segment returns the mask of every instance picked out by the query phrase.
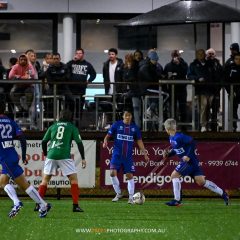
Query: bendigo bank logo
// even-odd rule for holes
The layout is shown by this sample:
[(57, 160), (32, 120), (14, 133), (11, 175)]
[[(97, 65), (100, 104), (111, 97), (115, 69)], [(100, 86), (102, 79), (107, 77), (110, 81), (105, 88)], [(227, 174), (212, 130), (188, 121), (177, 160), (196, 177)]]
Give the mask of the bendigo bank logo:
[[(146, 184), (155, 184), (159, 187), (161, 187), (165, 185), (166, 184), (171, 184), (171, 176), (169, 175), (157, 175), (159, 174), (155, 172), (155, 173), (152, 172), (146, 176), (138, 175), (140, 176), (133, 176), (134, 182), (143, 186)], [(182, 182), (187, 183), (193, 183), (194, 181), (190, 176), (186, 176), (182, 178), (180, 178), (181, 183)], [(124, 174), (123, 182), (126, 183), (127, 183), (127, 179), (125, 175)]]

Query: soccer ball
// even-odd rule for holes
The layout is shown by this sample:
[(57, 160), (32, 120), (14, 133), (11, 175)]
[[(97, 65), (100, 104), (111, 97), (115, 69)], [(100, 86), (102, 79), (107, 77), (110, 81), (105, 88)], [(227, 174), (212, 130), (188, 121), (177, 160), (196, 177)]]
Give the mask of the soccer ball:
[(145, 201), (145, 197), (143, 193), (139, 192), (138, 192), (134, 194), (133, 197), (133, 202), (136, 204), (142, 205)]

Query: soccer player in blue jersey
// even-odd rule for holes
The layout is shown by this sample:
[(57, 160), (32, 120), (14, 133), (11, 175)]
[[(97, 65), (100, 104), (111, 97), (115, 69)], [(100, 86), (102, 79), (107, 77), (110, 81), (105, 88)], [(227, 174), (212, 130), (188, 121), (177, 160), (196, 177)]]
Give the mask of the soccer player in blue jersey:
[(129, 199), (128, 202), (129, 204), (133, 204), (133, 198), (135, 187), (133, 176), (135, 169), (133, 162), (133, 158), (132, 156), (134, 144), (134, 140), (136, 140), (139, 147), (146, 161), (150, 161), (148, 157), (147, 152), (144, 147), (140, 130), (136, 124), (132, 122), (132, 114), (129, 110), (125, 110), (123, 116), (123, 120), (115, 122), (110, 129), (104, 139), (103, 147), (106, 148), (109, 140), (112, 137), (114, 140), (114, 145), (112, 157), (110, 164), (110, 175), (113, 187), (116, 193), (116, 197), (111, 200), (116, 203), (122, 196), (118, 178), (117, 173), (123, 166), (124, 174), (126, 174), (128, 184)]
[(5, 103), (0, 101), (0, 163), (2, 166), (2, 173), (0, 176), (0, 182), (5, 191), (12, 200), (14, 205), (9, 214), (9, 217), (12, 218), (16, 216), (22, 207), (23, 205), (17, 196), (16, 192), (12, 185), (9, 182), (10, 178), (33, 199), (36, 203), (40, 204), (39, 217), (43, 218), (46, 216), (52, 205), (46, 203), (39, 195), (38, 191), (32, 186), (28, 182), (23, 174), (23, 170), (19, 164), (19, 158), (13, 144), (13, 140), (16, 139), (20, 140), (22, 151), (22, 160), (25, 165), (27, 164), (26, 157), (26, 140), (21, 130), (14, 120), (12, 120), (5, 115), (4, 116), (5, 107)]
[(229, 202), (229, 197), (227, 193), (223, 189), (219, 188), (216, 184), (208, 180), (206, 180), (202, 170), (199, 165), (199, 161), (195, 153), (196, 146), (193, 138), (182, 133), (177, 132), (177, 127), (175, 119), (167, 119), (164, 123), (165, 129), (169, 136), (170, 143), (172, 148), (168, 151), (164, 151), (163, 157), (170, 157), (176, 154), (180, 158), (180, 162), (172, 173), (171, 177), (173, 185), (174, 199), (166, 203), (166, 205), (171, 206), (179, 206), (181, 203), (181, 185), (180, 178), (187, 175), (192, 177), (199, 186), (202, 186), (219, 195), (222, 197), (227, 206)]

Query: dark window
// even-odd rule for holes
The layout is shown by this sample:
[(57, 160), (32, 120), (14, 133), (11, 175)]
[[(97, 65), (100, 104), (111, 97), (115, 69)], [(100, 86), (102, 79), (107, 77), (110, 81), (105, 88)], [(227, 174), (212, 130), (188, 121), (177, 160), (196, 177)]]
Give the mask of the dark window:
[(118, 29), (118, 48), (123, 50), (126, 49), (126, 50), (131, 49), (136, 49), (147, 50), (151, 48), (156, 48), (157, 46), (157, 28), (155, 27), (137, 27), (139, 28), (131, 27), (121, 27), (119, 28)]

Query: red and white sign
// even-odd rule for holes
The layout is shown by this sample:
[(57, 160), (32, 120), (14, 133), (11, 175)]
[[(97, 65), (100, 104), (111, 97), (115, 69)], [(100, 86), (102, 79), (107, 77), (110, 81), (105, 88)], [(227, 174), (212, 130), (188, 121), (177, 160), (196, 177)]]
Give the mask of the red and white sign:
[[(236, 189), (240, 187), (240, 144), (233, 142), (201, 142), (197, 144), (196, 154), (197, 154), (201, 165), (206, 178), (214, 182), (221, 187), (225, 189)], [(134, 178), (136, 184), (136, 188), (141, 189), (171, 189), (172, 187), (170, 176), (172, 172), (178, 164), (178, 157), (175, 156), (163, 161), (163, 150), (170, 146), (166, 141), (161, 143), (144, 143), (147, 150), (150, 160), (147, 164), (136, 145), (133, 151), (134, 164), (136, 170)], [(101, 147), (100, 153), (101, 164), (100, 183), (101, 187), (107, 188), (111, 187), (109, 167), (113, 149), (113, 143), (109, 143), (108, 148), (104, 149)], [(191, 177), (187, 176), (182, 179), (183, 183), (183, 188), (188, 189), (200, 189), (193, 181)], [(126, 179), (122, 175), (124, 174), (119, 174), (119, 179), (122, 185), (126, 188)]]

